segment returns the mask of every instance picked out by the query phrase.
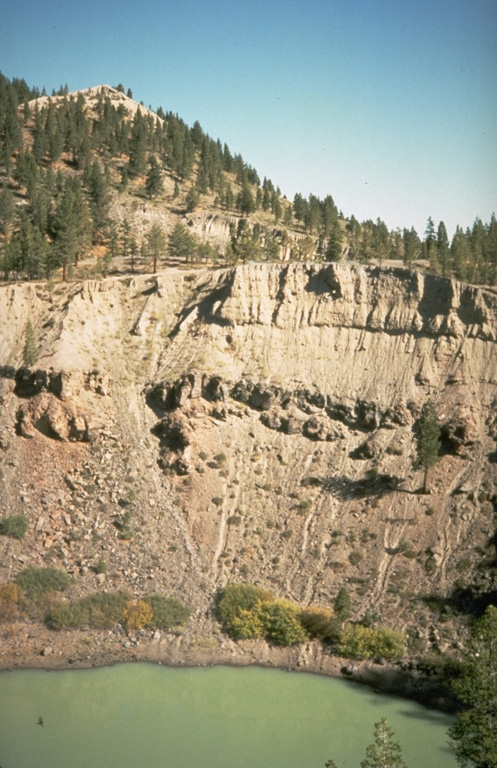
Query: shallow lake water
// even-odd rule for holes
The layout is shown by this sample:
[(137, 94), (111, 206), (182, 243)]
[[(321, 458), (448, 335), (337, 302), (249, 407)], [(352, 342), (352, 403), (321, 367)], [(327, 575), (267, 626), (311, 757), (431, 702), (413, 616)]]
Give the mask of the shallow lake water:
[[(456, 768), (456, 762), (447, 745), (447, 730), (452, 718), (397, 697), (376, 694), (370, 689), (348, 682), (314, 675), (251, 667), (174, 668), (138, 663), (90, 670), (44, 671), (24, 670), (0, 673), (0, 768), (323, 768), (327, 759), (333, 758), (339, 768), (359, 768), (367, 744), (372, 743), (374, 723), (385, 715), (402, 745), (404, 759), (409, 768)], [(41, 716), (44, 725), (36, 724)]]

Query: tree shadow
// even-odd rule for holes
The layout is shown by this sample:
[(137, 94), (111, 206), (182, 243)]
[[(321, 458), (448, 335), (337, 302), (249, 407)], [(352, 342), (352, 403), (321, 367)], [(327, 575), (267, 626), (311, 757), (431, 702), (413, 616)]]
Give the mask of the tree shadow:
[(381, 496), (391, 492), (398, 491), (403, 479), (393, 475), (377, 473), (373, 471), (369, 471), (366, 476), (355, 480), (345, 476), (337, 476), (321, 477), (313, 476), (305, 478), (301, 481), (301, 486), (320, 487), (324, 491), (331, 493), (341, 499), (344, 500), (369, 496)]

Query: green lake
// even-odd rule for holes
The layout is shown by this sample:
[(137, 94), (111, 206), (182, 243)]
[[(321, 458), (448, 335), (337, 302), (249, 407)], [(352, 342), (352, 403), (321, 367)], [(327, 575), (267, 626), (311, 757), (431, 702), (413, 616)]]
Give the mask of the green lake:
[[(372, 742), (374, 723), (385, 715), (403, 747), (403, 756), (409, 768), (456, 768), (456, 762), (447, 745), (447, 730), (452, 718), (402, 699), (374, 693), (371, 689), (347, 682), (309, 674), (258, 668), (169, 668), (158, 665), (138, 663), (88, 670), (46, 671), (24, 670), (0, 673), (0, 768), (323, 768), (327, 759), (333, 758), (339, 768), (359, 768), (367, 744)], [(44, 725), (36, 724), (42, 716)]]

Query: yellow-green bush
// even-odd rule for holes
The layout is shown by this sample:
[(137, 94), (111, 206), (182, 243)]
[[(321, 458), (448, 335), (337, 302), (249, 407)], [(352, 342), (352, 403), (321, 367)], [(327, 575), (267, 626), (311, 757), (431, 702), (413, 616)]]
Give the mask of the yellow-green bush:
[(300, 611), (298, 607), (288, 601), (278, 600), (272, 592), (250, 584), (233, 584), (227, 586), (220, 595), (217, 606), (217, 613), (225, 631), (236, 639), (243, 639), (263, 637), (274, 644), (281, 645), (292, 645), (306, 640), (309, 636), (302, 624)]
[(236, 637), (241, 637), (237, 633), (233, 624), (236, 619), (240, 618), (243, 611), (252, 611), (259, 603), (274, 600), (276, 596), (270, 591), (250, 584), (234, 583), (226, 586), (222, 591), (219, 596), (217, 604), (217, 614), (220, 621), (228, 633)]
[(369, 659), (376, 657), (382, 657), (388, 660), (402, 658), (407, 653), (407, 646), (405, 633), (384, 627), (371, 628), (362, 625), (348, 624), (342, 631), (339, 642), (339, 649), (341, 654), (350, 658)]

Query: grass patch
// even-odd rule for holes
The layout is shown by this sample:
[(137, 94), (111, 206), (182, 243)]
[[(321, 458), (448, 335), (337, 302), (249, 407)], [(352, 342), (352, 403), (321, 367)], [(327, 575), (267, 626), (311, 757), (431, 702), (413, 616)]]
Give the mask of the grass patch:
[(36, 602), (45, 594), (49, 592), (62, 592), (69, 587), (71, 583), (71, 579), (67, 573), (51, 567), (43, 568), (28, 567), (19, 573), (15, 580), (25, 596), (30, 600)]
[(23, 539), (28, 529), (28, 520), (26, 516), (22, 514), (17, 514), (3, 518), (0, 522), (0, 535), (4, 535), (19, 540)]

